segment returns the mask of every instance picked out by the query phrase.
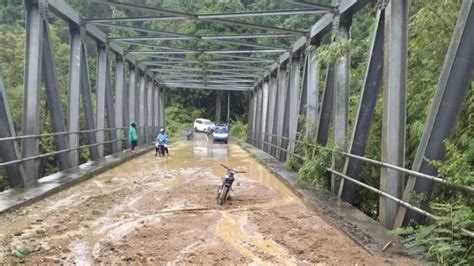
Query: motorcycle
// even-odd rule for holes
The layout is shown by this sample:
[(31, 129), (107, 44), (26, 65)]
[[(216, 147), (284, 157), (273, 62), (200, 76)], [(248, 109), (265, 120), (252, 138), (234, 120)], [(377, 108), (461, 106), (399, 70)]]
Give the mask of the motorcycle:
[(217, 197), (216, 198), (217, 202), (219, 205), (223, 205), (226, 200), (228, 200), (229, 196), (229, 191), (231, 190), (234, 179), (235, 181), (234, 175), (240, 173), (245, 173), (244, 171), (240, 171), (234, 170), (228, 167), (223, 164), (220, 165), (223, 167), (228, 171), (224, 177), (223, 183), (222, 185), (218, 187)]
[(193, 133), (191, 130), (187, 132), (186, 137), (186, 138), (188, 141), (192, 139), (193, 135)]
[(164, 142), (160, 140), (161, 141), (156, 142), (155, 145), (155, 156), (159, 155), (159, 157), (165, 156), (165, 150), (166, 148)]

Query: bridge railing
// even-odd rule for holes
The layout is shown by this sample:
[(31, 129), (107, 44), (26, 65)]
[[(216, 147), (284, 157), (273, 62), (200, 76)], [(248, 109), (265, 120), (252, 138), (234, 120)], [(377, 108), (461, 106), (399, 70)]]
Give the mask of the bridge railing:
[[(268, 71), (254, 86), (250, 93), (248, 124), (248, 142), (283, 161), (294, 152), (298, 134), (305, 133), (321, 146), (326, 146), (330, 136), (337, 149), (343, 149), (348, 153), (336, 152), (332, 153), (331, 191), (338, 194), (345, 201), (353, 205), (356, 195), (356, 182), (351, 182), (346, 178), (341, 179), (341, 174), (358, 182), (362, 161), (381, 166), (379, 190), (408, 203), (413, 193), (427, 195), (427, 199), (420, 202), (423, 208), (427, 208), (434, 183), (449, 184), (437, 176), (437, 170), (428, 160), (443, 160), (445, 155), (443, 142), (451, 136), (473, 77), (474, 61), (474, 47), (471, 42), (474, 37), (474, 4), (472, 0), (463, 0), (460, 4), (460, 9), (429, 111), (411, 169), (405, 169), (407, 115), (408, 31), (408, 13), (409, 1), (377, 1), (375, 21), (371, 36), (371, 43), (368, 49), (365, 74), (360, 91), (356, 113), (353, 120), (349, 121), (349, 99), (350, 51), (340, 51), (336, 59), (325, 64), (325, 81), (320, 83), (322, 62), (317, 55), (320, 50), (321, 38), (332, 31), (331, 42), (339, 43), (350, 39), (350, 30), (354, 14), (368, 2), (357, 1), (342, 1), (337, 12), (318, 21), (312, 29), (307, 42), (296, 42), (293, 49)], [(389, 228), (408, 224), (411, 220), (421, 220), (423, 216), (381, 196), (379, 205), (380, 223)], [(380, 152), (380, 162), (363, 158), (378, 103), (383, 103)], [(314, 128), (305, 127), (303, 121), (314, 123)], [(472, 188), (460, 189), (471, 192)], [(357, 8), (348, 12), (348, 7)], [(378, 101), (380, 93), (383, 101)], [(404, 183), (405, 173), (408, 177)]]
[[(474, 195), (474, 188), (469, 186), (462, 185), (451, 183), (441, 178), (424, 174), (394, 165), (368, 158), (352, 154), (335, 149), (332, 149), (308, 142), (263, 132), (257, 132), (249, 131), (249, 139), (252, 141), (260, 141), (260, 147), (267, 145), (275, 148), (279, 151), (282, 151), (290, 155), (298, 158), (302, 160), (311, 159), (303, 156), (294, 151), (289, 150), (265, 140), (265, 137), (275, 138), (280, 141), (284, 139), (304, 146), (339, 154), (346, 157), (350, 157), (359, 160), (381, 167), (388, 168), (407, 174), (430, 180), (446, 186), (456, 190), (460, 190), (470, 194)], [(377, 188), (350, 177), (338, 171), (332, 166), (326, 169), (329, 173), (333, 173), (341, 178), (349, 181), (354, 184), (376, 193), (381, 196), (391, 200), (428, 218), (433, 219), (435, 216), (429, 212), (422, 209), (404, 200), (389, 194)], [(471, 237), (474, 237), (474, 232), (464, 229), (463, 228), (463, 233)], [(260, 136), (260, 138), (251, 137), (251, 136)]]

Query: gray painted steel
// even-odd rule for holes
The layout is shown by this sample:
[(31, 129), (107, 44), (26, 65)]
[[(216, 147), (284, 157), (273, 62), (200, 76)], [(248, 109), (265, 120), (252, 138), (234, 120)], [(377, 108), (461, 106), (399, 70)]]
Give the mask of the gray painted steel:
[[(298, 106), (299, 114), (297, 126), (297, 132), (302, 132), (306, 127), (306, 112), (307, 108), (308, 88), (307, 80), (308, 72), (308, 55), (305, 55), (303, 67), (303, 71), (301, 88), (301, 92), (299, 96)], [(299, 118), (304, 117), (304, 120)], [(296, 137), (299, 139), (299, 136)]]
[(318, 117), (319, 123), (317, 127), (317, 143), (322, 146), (326, 146), (327, 142), (328, 135), (334, 101), (334, 65), (329, 63), (326, 73), (325, 87), (323, 92), (322, 99), (321, 108)]
[[(288, 75), (286, 67), (288, 66), (279, 64), (278, 73), (278, 106), (277, 133), (277, 137), (278, 137), (277, 141), (278, 147), (283, 147), (284, 141), (281, 137), (283, 137), (284, 123), (285, 119), (286, 107), (286, 102), (288, 86), (287, 85), (287, 77)], [(282, 162), (282, 156), (285, 156), (284, 151), (277, 149), (276, 157)]]
[[(23, 105), (22, 135), (35, 135), (39, 134), (40, 128), (40, 99), (41, 73), (43, 36), (44, 20), (40, 15), (38, 3), (32, 0), (25, 1), (26, 13), (26, 30), (25, 53), (25, 80), (24, 84)], [(38, 155), (39, 151), (39, 140), (36, 138), (22, 139), (22, 158), (30, 157)], [(34, 160), (24, 162), (26, 181), (24, 185), (28, 186), (36, 182), (38, 176), (37, 167)]]
[(299, 108), (300, 74), (300, 59), (299, 55), (292, 59), (291, 67), (290, 84), (287, 101), (289, 104), (289, 111), (288, 116), (289, 121), (288, 136), (291, 140), (289, 141), (288, 146), (288, 151), (292, 153), (294, 152), (296, 143), (292, 140), (296, 139), (297, 135), (298, 119)]
[[(124, 90), (125, 83), (124, 60), (122, 56), (116, 55), (115, 66), (115, 127), (124, 127), (124, 121), (126, 121), (124, 118), (124, 108), (125, 104), (124, 103), (126, 94)], [(122, 144), (121, 137), (123, 130), (117, 129), (116, 132), (118, 139), (117, 146), (122, 150)]]
[[(277, 88), (276, 84), (277, 82), (276, 78), (274, 75), (270, 75), (269, 79), (269, 101), (267, 114), (266, 129), (266, 142), (271, 144), (273, 141), (273, 125), (275, 118), (275, 114)], [(270, 154), (271, 154), (272, 150), (272, 146), (268, 144), (267, 143), (266, 152)]]
[[(69, 81), (69, 86), (68, 103), (69, 101), (68, 110), (68, 128), (69, 132), (77, 132), (80, 128), (79, 120), (80, 116), (80, 80), (81, 66), (82, 40), (79, 28), (70, 26), (70, 33), (71, 37), (70, 46), (70, 58)], [(79, 150), (73, 150), (69, 152), (69, 159), (72, 167), (79, 165)], [(73, 149), (79, 146), (79, 134), (69, 134), (69, 148)]]
[(257, 103), (256, 122), (256, 128), (255, 132), (256, 132), (255, 136), (256, 140), (256, 147), (261, 147), (261, 138), (262, 134), (261, 133), (262, 127), (261, 122), (262, 124), (262, 116), (263, 96), (263, 87), (260, 83), (258, 88), (257, 86)]
[[(380, 90), (383, 67), (384, 23), (384, 12), (378, 9), (376, 17), (376, 22), (372, 38), (372, 42), (368, 56), (368, 62), (361, 94), (358, 105), (358, 109), (353, 128), (352, 135), (348, 149), (349, 153), (357, 155), (363, 156), (369, 134), (370, 126), (372, 122), (378, 95)], [(344, 175), (348, 176), (354, 179), (359, 180), (358, 174), (363, 161), (350, 157), (345, 158)], [(340, 194), (341, 198), (347, 202), (353, 202), (355, 197), (355, 191), (356, 185), (343, 179), (341, 183), (342, 190)]]
[[(265, 133), (267, 130), (266, 126), (267, 126), (268, 105), (269, 103), (269, 81), (265, 80), (263, 84), (262, 91), (262, 105), (261, 114), (262, 112), (261, 128), (260, 133)], [(261, 145), (260, 147), (263, 151), (266, 147), (266, 145), (264, 145), (265, 139), (266, 139), (265, 134), (260, 134)]]
[(283, 118), (281, 136), (282, 138), (279, 145), (281, 149), (279, 155), (279, 159), (281, 162), (285, 162), (287, 155), (287, 151), (289, 144), (289, 139), (288, 141), (289, 135), (290, 125), (291, 93), (291, 78), (293, 69), (293, 65), (291, 61), (288, 63), (289, 67), (287, 71), (288, 79), (290, 81), (285, 80), (283, 87), (284, 91), (284, 111), (282, 115)]
[(133, 122), (137, 122), (136, 120), (137, 118), (135, 110), (136, 110), (136, 101), (137, 103), (136, 94), (136, 87), (137, 83), (136, 78), (137, 71), (135, 67), (136, 66), (130, 65), (129, 69), (130, 69), (129, 91), (129, 111), (128, 109), (129, 115), (129, 124)]
[(320, 65), (318, 61), (315, 61), (315, 57), (317, 53), (314, 49), (310, 49), (308, 53), (308, 68), (306, 77), (307, 87), (307, 94), (306, 121), (306, 126), (307, 124), (306, 133), (309, 140), (316, 140), (316, 125), (318, 117), (319, 93), (319, 71)]
[(154, 119), (153, 110), (153, 80), (150, 79), (148, 82), (147, 95), (147, 124), (148, 128), (147, 133), (149, 137), (148, 138), (148, 143), (150, 143), (154, 140), (153, 135), (154, 128), (153, 127), (153, 117)]
[[(116, 117), (114, 105), (114, 97), (112, 89), (111, 78), (111, 73), (109, 63), (110, 65), (108, 58), (106, 61), (106, 82), (105, 99), (105, 103), (107, 118), (108, 128), (116, 128), (117, 126), (116, 121)], [(110, 141), (115, 141), (111, 143), (110, 142), (112, 154), (118, 153), (121, 149), (118, 142), (118, 135), (117, 130), (109, 130), (108, 132)]]
[[(92, 96), (89, 75), (89, 70), (87, 62), (87, 51), (86, 46), (84, 42), (82, 42), (81, 63), (80, 62), (81, 72), (81, 82), (80, 80), (81, 87), (81, 91), (83, 107), (83, 111), (85, 116), (87, 130), (95, 130), (96, 126), (94, 116), (94, 110), (92, 102)], [(92, 160), (96, 160), (100, 158), (97, 146), (89, 146), (89, 153)], [(96, 133), (91, 131), (87, 133), (88, 145), (97, 144)]]
[[(384, 36), (385, 40), (384, 53), (383, 80), (384, 84), (383, 103), (382, 136), (382, 144), (381, 161), (398, 166), (403, 167), (405, 158), (406, 96), (407, 78), (408, 10), (408, 0), (402, 0), (398, 1), (390, 1), (385, 9), (385, 27)], [(380, 189), (393, 196), (401, 199), (403, 184), (403, 174), (394, 170), (385, 168), (381, 168), (380, 185)], [(395, 220), (399, 204), (380, 196), (379, 213), (380, 221), (385, 227), (392, 228)]]
[[(14, 137), (16, 136), (14, 126), (12, 119), (8, 102), (5, 88), (3, 82), (2, 76), (0, 74), (0, 122), (2, 126), (0, 128), (0, 138)], [(23, 187), (27, 182), (22, 164), (12, 164), (5, 167), (7, 177), (10, 185), (14, 188)], [(16, 140), (8, 140), (6, 141), (0, 141), (0, 150), (2, 151), (0, 154), (3, 162), (14, 161), (20, 159), (20, 154), (18, 145)]]
[[(455, 124), (456, 118), (461, 110), (470, 82), (474, 75), (474, 4), (472, 0), (465, 0), (463, 2), (453, 35), (451, 40), (431, 107), (425, 126), (421, 140), (415, 158), (412, 170), (435, 176), (437, 175), (437, 170), (429, 165), (425, 158), (432, 160), (442, 160), (445, 154), (443, 145), (443, 141), (451, 136)], [(430, 196), (433, 184), (431, 180), (416, 178), (410, 175), (403, 197), (404, 200), (408, 199), (414, 187), (415, 193), (424, 193)], [(411, 219), (415, 219), (419, 221), (421, 217), (410, 210), (407, 213), (405, 208), (400, 207), (395, 226), (406, 225)], [(423, 202), (421, 207), (425, 207), (428, 202)]]
[(138, 142), (140, 145), (146, 143), (145, 135), (145, 121), (146, 99), (146, 78), (145, 73), (140, 73), (139, 82), (139, 98), (138, 96), (139, 102), (138, 106), (139, 110), (139, 114), (136, 120), (138, 121), (137, 127), (138, 126), (139, 127), (138, 134), (139, 134), (139, 138)]
[(97, 54), (97, 71), (96, 78), (97, 76), (96, 99), (96, 121), (97, 137), (99, 157), (101, 158), (104, 157), (104, 147), (103, 143), (105, 138), (104, 139), (105, 118), (105, 111), (107, 83), (107, 58), (108, 48), (98, 42), (97, 47), (98, 56)]
[[(345, 145), (347, 133), (348, 121), (349, 97), (349, 78), (350, 56), (348, 52), (346, 54), (340, 57), (336, 63), (335, 70), (335, 76), (334, 109), (333, 115), (334, 133), (334, 142), (336, 149), (343, 149)], [(337, 38), (337, 42), (343, 42), (350, 39), (350, 22), (341, 21)], [(332, 168), (339, 172), (342, 172), (344, 163), (344, 158), (336, 153), (332, 153)], [(340, 180), (335, 174), (331, 174), (331, 189), (333, 193), (338, 193)]]
[(270, 138), (271, 140), (270, 153), (273, 157), (277, 158), (277, 149), (278, 139), (277, 135), (278, 127), (278, 121), (279, 113), (281, 112), (279, 104), (279, 93), (280, 95), (279, 88), (279, 74), (280, 72), (278, 67), (277, 70), (274, 77), (273, 76), (274, 81), (273, 85), (274, 95), (273, 101), (274, 106), (273, 111), (273, 118), (271, 130), (272, 137)]
[[(59, 86), (57, 78), (56, 67), (54, 60), (54, 57), (52, 49), (52, 43), (50, 38), (49, 27), (45, 23), (43, 31), (43, 36), (42, 73), (43, 81), (45, 85), (47, 98), (48, 107), (51, 119), (53, 131), (56, 132), (65, 132), (66, 128), (65, 119), (60, 97)], [(68, 135), (55, 135), (55, 145), (57, 150), (65, 150), (69, 148), (68, 139)], [(71, 166), (68, 156), (68, 153), (60, 153), (55, 156), (57, 159), (60, 169), (63, 170), (70, 168)]]

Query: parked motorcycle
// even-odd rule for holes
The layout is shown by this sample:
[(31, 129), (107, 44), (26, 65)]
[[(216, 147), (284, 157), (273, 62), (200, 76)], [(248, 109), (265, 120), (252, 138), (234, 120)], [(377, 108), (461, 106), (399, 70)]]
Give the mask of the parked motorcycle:
[(244, 171), (240, 171), (234, 170), (228, 167), (223, 164), (220, 165), (225, 168), (227, 171), (226, 175), (224, 177), (223, 183), (218, 189), (216, 200), (219, 205), (223, 205), (226, 200), (228, 200), (229, 196), (229, 191), (231, 190), (234, 179), (235, 181), (234, 175), (240, 173), (245, 173)]

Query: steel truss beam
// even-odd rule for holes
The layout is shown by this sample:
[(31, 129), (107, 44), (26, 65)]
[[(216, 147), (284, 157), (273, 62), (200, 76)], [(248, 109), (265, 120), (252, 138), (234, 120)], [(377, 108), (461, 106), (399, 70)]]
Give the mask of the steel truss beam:
[[(0, 76), (0, 122), (2, 126), (0, 128), (0, 138), (6, 138), (15, 137), (16, 135), (13, 122), (11, 115), (6, 93), (6, 92), (1, 75)], [(28, 181), (25, 175), (24, 169), (22, 164), (10, 164), (12, 165), (7, 165), (5, 169), (10, 185), (15, 188), (24, 186)], [(2, 158), (2, 162), (14, 161), (20, 159), (20, 153), (18, 145), (14, 139), (9, 141), (0, 141), (0, 151), (1, 149), (0, 157)]]
[(239, 21), (229, 20), (221, 18), (207, 18), (202, 16), (206, 15), (197, 15), (181, 12), (166, 10), (159, 8), (141, 5), (112, 1), (90, 0), (90, 1), (102, 4), (110, 5), (114, 5), (120, 7), (142, 11), (149, 12), (155, 12), (161, 14), (178, 17), (185, 19), (202, 20), (210, 22), (217, 22), (219, 23), (233, 25), (249, 27), (264, 30), (276, 32), (281, 32), (301, 36), (305, 36), (305, 32), (289, 29), (267, 26), (260, 25)]
[[(369, 135), (370, 126), (372, 122), (378, 95), (381, 85), (383, 67), (384, 41), (384, 12), (378, 9), (376, 17), (375, 25), (372, 38), (372, 42), (368, 56), (368, 62), (361, 94), (359, 100), (357, 113), (348, 150), (350, 154), (363, 156)], [(363, 161), (350, 157), (345, 158), (344, 175), (348, 176), (359, 181), (359, 172)], [(343, 179), (341, 185), (342, 190), (340, 194), (341, 198), (347, 202), (354, 202), (356, 185)]]
[[(443, 142), (451, 136), (457, 118), (465, 100), (465, 96), (469, 88), (469, 83), (474, 76), (474, 4), (472, 0), (465, 0), (462, 4), (458, 18), (445, 59), (438, 83), (436, 92), (433, 99), (430, 110), (416, 154), (412, 168), (411, 170), (434, 176), (438, 174), (436, 169), (431, 166), (427, 160), (442, 160), (445, 154)], [(403, 200), (408, 201), (413, 190), (417, 193), (423, 193), (430, 196), (433, 184), (431, 180), (421, 179), (410, 175), (403, 194)], [(412, 219), (419, 220), (422, 218), (412, 211), (400, 206), (397, 215), (395, 226), (407, 225)], [(421, 208), (425, 207), (429, 201), (423, 201)]]
[(335, 7), (327, 5), (315, 3), (312, 3), (300, 0), (285, 0), (285, 2), (291, 3), (297, 5), (306, 7), (311, 8), (315, 8), (329, 12), (335, 12), (337, 9), (337, 7)]

